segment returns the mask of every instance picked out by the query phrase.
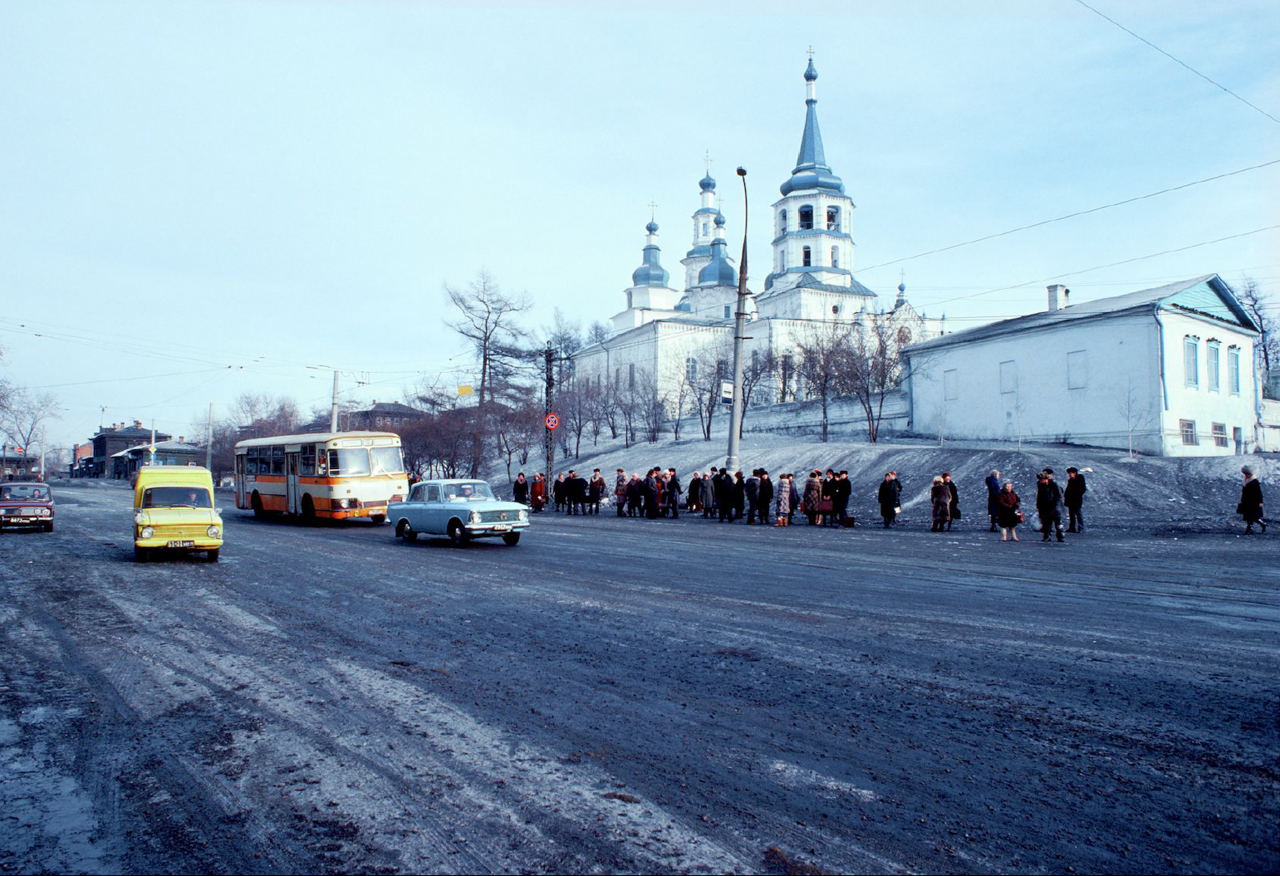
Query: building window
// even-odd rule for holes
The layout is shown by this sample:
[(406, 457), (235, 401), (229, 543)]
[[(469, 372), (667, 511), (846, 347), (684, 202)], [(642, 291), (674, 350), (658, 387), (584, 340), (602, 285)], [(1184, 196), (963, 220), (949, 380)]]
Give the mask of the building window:
[(1069, 390), (1083, 389), (1087, 387), (1088, 376), (1087, 367), (1087, 351), (1074, 351), (1067, 354), (1067, 373)]
[(999, 364), (1000, 390), (1001, 394), (1009, 394), (1017, 392), (1017, 373), (1016, 360), (1007, 360)]
[(697, 377), (697, 360), (690, 356), (686, 361), (686, 378), (691, 383), (696, 383)]
[(1226, 427), (1224, 423), (1212, 423), (1211, 425), (1213, 438), (1215, 446), (1224, 448), (1228, 446), (1228, 441), (1226, 431)]
[(799, 208), (799, 226), (800, 230), (813, 230), (813, 206), (806, 205)]
[(1194, 420), (1184, 420), (1179, 420), (1180, 426), (1181, 437), (1183, 445), (1194, 445), (1198, 444), (1198, 439), (1196, 431), (1196, 425)]
[(827, 210), (827, 230), (840, 232), (840, 212), (838, 207), (829, 207)]
[(1206, 347), (1206, 377), (1207, 389), (1211, 392), (1220, 392), (1220, 347), (1217, 341), (1209, 341)]
[(1236, 347), (1230, 347), (1228, 350), (1228, 387), (1231, 395), (1240, 395), (1240, 350)]
[(783, 209), (779, 211), (778, 218), (778, 235), (781, 236), (785, 234), (787, 229), (787, 211)]
[(701, 227), (701, 235), (704, 237), (708, 235), (708, 231), (709, 227), (707, 222), (703, 221)]
[(723, 314), (724, 318), (730, 318), (732, 314), (731, 313), (731, 305), (723, 305)]
[(956, 400), (958, 397), (958, 369), (951, 369), (944, 371), (944, 394), (945, 400)]
[(634, 363), (629, 364), (629, 389), (635, 390), (635, 367)]
[(831, 247), (831, 263), (832, 267), (839, 267), (839, 263), (838, 250), (836, 247)]
[(811, 251), (810, 247), (806, 246), (802, 248), (802, 266), (806, 267), (811, 266)]
[(787, 270), (787, 254), (785, 249), (782, 249), (780, 255), (780, 270)]
[(620, 367), (615, 369), (615, 377), (614, 386), (615, 388), (620, 387), (621, 383), (621, 371)]
[(1184, 359), (1185, 385), (1189, 388), (1198, 388), (1199, 384), (1198, 361), (1198, 338), (1188, 337), (1184, 341)]

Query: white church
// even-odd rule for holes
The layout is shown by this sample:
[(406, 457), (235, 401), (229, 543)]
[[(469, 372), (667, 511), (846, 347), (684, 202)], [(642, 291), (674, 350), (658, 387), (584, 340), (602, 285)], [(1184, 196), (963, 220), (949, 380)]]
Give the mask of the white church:
[[(761, 293), (748, 292), (746, 308), (749, 321), (744, 353), (747, 368), (769, 355), (778, 365), (775, 375), (754, 390), (748, 402), (755, 407), (805, 397), (791, 366), (797, 340), (814, 325), (834, 321), (865, 325), (882, 320), (907, 329), (915, 342), (941, 336), (946, 319), (927, 319), (907, 302), (903, 284), (891, 310), (878, 306), (876, 293), (856, 280), (853, 273), (855, 245), (851, 233), (854, 204), (842, 181), (827, 163), (817, 117), (816, 70), (811, 59), (805, 72), (806, 114), (797, 164), (780, 188), (782, 197), (774, 203), (773, 265)], [(709, 174), (700, 181), (701, 203), (693, 214), (692, 246), (681, 260), (684, 270), (683, 289), (675, 288), (661, 263), (656, 222), (649, 221), (642, 265), (632, 273), (632, 285), (625, 290), (625, 308), (612, 317), (613, 336), (575, 355), (576, 379), (623, 389), (634, 388), (642, 381), (656, 381), (658, 392), (672, 404), (685, 396), (678, 389), (697, 377), (699, 368), (720, 368), (728, 378), (739, 277), (725, 237), (725, 217), (715, 205), (716, 182)]]

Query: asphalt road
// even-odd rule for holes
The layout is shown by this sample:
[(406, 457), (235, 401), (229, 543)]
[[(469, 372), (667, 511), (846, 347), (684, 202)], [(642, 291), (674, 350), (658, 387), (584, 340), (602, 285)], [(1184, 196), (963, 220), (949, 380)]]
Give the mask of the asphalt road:
[(746, 528), (686, 518), (660, 522), (540, 515), (519, 546), (396, 542), (389, 527), (358, 524), (310, 528), (228, 512), (223, 562), (133, 563), (127, 491), (107, 484), (60, 486), (57, 531), (0, 534), (0, 870), (19, 872), (818, 872), (1275, 872), (1280, 869), (1280, 552), (1276, 538), (1093, 532), (1064, 544), (1002, 544), (970, 522), (955, 532)]

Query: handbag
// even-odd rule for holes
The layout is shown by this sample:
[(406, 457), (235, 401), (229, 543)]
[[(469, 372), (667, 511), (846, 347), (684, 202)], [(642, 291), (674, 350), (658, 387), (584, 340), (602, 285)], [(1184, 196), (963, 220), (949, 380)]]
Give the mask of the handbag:
[(958, 520), (962, 519), (962, 515), (960, 510), (958, 506), (952, 510), (951, 517), (952, 520)]
[(896, 515), (900, 515), (902, 513), (902, 509), (900, 505), (899, 506), (895, 506), (894, 510), (894, 514)]
[(821, 514), (828, 514), (833, 512), (833, 500), (829, 498), (820, 498), (816, 504), (816, 513)]
[(1024, 514), (1020, 509), (1017, 512), (1017, 518), (1019, 523), (1025, 523), (1025, 518)]

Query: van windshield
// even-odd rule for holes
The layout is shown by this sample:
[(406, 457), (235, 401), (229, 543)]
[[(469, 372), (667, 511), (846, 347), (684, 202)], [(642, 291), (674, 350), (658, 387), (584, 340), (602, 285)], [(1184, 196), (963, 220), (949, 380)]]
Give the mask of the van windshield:
[(143, 491), (142, 508), (188, 507), (193, 508), (212, 508), (211, 496), (208, 490), (200, 487), (163, 486), (149, 488)]

